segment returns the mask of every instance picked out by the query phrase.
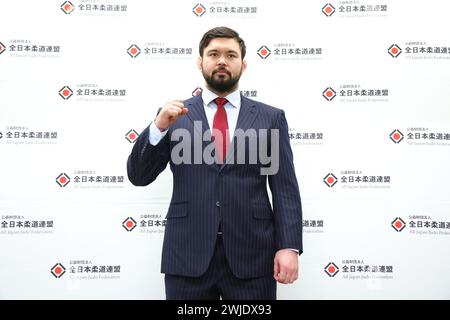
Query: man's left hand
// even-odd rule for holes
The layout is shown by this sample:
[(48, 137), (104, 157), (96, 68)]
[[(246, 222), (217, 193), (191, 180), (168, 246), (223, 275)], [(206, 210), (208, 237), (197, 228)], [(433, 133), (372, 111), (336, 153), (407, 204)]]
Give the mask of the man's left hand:
[(294, 282), (294, 281), (298, 279), (298, 253), (290, 249), (282, 249), (277, 251), (274, 259), (274, 279), (280, 283), (285, 284), (290, 284)]

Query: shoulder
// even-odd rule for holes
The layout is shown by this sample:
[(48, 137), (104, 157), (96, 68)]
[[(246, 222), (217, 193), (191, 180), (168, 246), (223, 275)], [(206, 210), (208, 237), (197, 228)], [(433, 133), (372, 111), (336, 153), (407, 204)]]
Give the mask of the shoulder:
[(250, 105), (256, 105), (256, 108), (257, 106), (259, 112), (261, 112), (265, 113), (270, 116), (277, 117), (278, 117), (285, 112), (280, 108), (269, 105), (262, 102), (258, 101), (242, 96), (242, 102), (247, 104)]
[(259, 111), (265, 112), (269, 114), (277, 116), (281, 113), (284, 112), (283, 109), (269, 105), (263, 102), (258, 101), (242, 96), (242, 102), (244, 102), (251, 105), (255, 105), (257, 106)]
[(187, 99), (182, 102), (186, 105), (190, 104), (194, 104), (198, 102), (198, 101), (202, 101), (201, 95), (197, 95), (199, 96), (194, 96)]

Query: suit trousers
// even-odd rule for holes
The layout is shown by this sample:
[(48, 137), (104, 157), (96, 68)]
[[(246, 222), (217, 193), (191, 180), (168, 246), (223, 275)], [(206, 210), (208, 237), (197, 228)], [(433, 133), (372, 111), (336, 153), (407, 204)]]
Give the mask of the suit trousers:
[(219, 234), (217, 239), (213, 257), (206, 272), (201, 277), (190, 277), (166, 274), (165, 278), (166, 300), (217, 300), (221, 299), (226, 300), (276, 300), (276, 282), (272, 275), (257, 278), (243, 279), (237, 278), (231, 271), (227, 262), (222, 239), (222, 235)]

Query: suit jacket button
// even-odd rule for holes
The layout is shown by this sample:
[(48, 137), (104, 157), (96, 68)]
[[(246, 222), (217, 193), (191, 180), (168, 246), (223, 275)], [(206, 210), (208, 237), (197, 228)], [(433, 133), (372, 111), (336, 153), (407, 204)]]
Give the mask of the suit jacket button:
[(217, 207), (220, 207), (220, 201), (217, 201), (216, 204)]

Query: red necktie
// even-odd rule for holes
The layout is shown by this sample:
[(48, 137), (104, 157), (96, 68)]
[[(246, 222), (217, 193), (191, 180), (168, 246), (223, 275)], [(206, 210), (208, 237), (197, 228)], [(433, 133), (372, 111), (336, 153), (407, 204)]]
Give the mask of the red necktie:
[(213, 124), (213, 129), (219, 130), (221, 133), (222, 137), (217, 137), (222, 139), (221, 143), (216, 137), (218, 135), (214, 133), (214, 130), (213, 131), (214, 142), (216, 146), (216, 150), (219, 161), (223, 164), (225, 160), (225, 158), (227, 151), (227, 146), (229, 141), (228, 124), (226, 111), (224, 105), (228, 102), (226, 98), (221, 98), (219, 97), (213, 100), (217, 106), (217, 110), (214, 117)]

